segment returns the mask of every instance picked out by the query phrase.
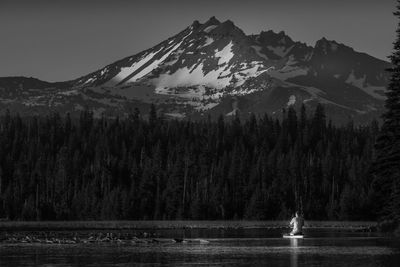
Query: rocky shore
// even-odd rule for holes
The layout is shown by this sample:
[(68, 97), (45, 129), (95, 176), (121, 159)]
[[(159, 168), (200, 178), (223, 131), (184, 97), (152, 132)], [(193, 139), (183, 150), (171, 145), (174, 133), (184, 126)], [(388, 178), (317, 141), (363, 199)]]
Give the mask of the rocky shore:
[[(244, 231), (254, 237), (261, 233), (269, 237), (277, 237), (289, 230), (286, 221), (268, 221), (264, 222), (260, 221), (141, 221), (87, 222), (16, 222), (4, 221), (0, 223), (0, 244), (27, 244), (31, 243), (44, 244), (89, 244), (93, 243), (140, 244), (173, 243), (181, 242), (186, 243), (190, 242), (207, 243), (207, 241), (196, 237), (213, 236), (217, 236), (224, 237), (226, 232), (233, 233), (234, 236), (243, 236)], [(330, 231), (341, 232), (377, 232), (377, 224), (373, 222), (330, 222), (308, 221), (305, 226), (305, 230), (316, 232)]]
[(73, 233), (43, 232), (24, 234), (22, 233), (6, 233), (0, 237), (0, 243), (7, 244), (25, 244), (29, 243), (46, 244), (79, 244), (102, 243), (136, 244), (175, 243), (187, 243), (191, 242), (196, 243), (208, 243), (208, 241), (201, 239), (166, 238), (159, 237), (156, 233), (141, 232), (129, 234), (130, 233), (116, 234), (111, 232), (103, 233), (91, 233), (87, 234), (77, 233)]

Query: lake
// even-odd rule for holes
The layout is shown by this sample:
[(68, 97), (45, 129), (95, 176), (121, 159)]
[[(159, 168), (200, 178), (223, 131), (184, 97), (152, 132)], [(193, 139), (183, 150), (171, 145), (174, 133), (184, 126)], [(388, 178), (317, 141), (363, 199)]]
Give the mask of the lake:
[[(111, 243), (91, 244), (0, 244), (0, 266), (7, 266), (352, 266), (399, 266), (400, 260), (400, 239), (386, 237), (376, 233), (360, 233), (356, 232), (320, 229), (307, 229), (305, 239), (293, 240), (280, 238), (280, 232), (276, 230), (264, 229), (178, 229), (172, 230), (164, 229), (157, 233), (165, 238), (178, 237), (197, 242), (178, 243), (165, 242), (146, 244)], [(197, 238), (207, 239), (210, 243), (204, 244), (198, 243)]]

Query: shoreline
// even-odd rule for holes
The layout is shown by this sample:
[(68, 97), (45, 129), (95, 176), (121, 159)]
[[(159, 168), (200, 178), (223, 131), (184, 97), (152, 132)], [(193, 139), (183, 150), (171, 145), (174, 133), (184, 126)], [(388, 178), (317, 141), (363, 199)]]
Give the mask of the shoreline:
[[(277, 229), (288, 228), (288, 221), (0, 221), (0, 231), (27, 231), (34, 230), (38, 231), (43, 230), (43, 231), (72, 230), (151, 230), (174, 229)], [(350, 230), (360, 231), (361, 230), (373, 230), (378, 226), (378, 222), (368, 221), (305, 221), (304, 229), (327, 229)]]
[[(34, 222), (11, 221), (7, 222), (3, 221), (0, 224), (0, 244), (18, 244), (29, 243), (52, 244), (104, 243), (133, 244), (148, 244), (189, 242), (193, 242), (192, 238), (199, 242), (205, 243), (204, 237), (209, 237), (211, 232), (216, 236), (222, 235), (226, 232), (236, 233), (239, 237), (245, 233), (250, 236), (256, 231), (261, 231), (265, 235), (273, 237), (281, 236), (282, 231), (289, 231), (288, 221), (70, 221), (66, 222), (60, 221)], [(366, 233), (377, 232), (377, 222), (372, 222), (317, 221), (307, 221), (303, 229), (318, 232), (328, 231), (338, 233), (342, 232), (349, 233)]]

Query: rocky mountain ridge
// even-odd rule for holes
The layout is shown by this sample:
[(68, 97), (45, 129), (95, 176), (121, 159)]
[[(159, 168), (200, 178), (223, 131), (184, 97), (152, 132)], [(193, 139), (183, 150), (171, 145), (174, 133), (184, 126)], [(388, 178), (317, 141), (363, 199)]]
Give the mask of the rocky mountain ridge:
[(199, 118), (209, 115), (226, 115), (258, 113), (279, 114), (283, 108), (290, 106), (299, 107), (304, 104), (312, 109), (316, 104), (321, 103), (325, 106), (328, 114), (335, 122), (343, 123), (350, 119), (361, 123), (378, 117), (383, 108), (385, 87), (388, 81), (388, 76), (385, 70), (390, 64), (342, 44), (322, 38), (313, 47), (293, 40), (283, 32), (266, 31), (256, 35), (247, 35), (230, 20), (222, 22), (213, 17), (203, 24), (196, 21), (179, 33), (147, 50), (112, 63), (96, 71), (72, 81), (57, 83), (48, 83), (30, 78), (18, 77), (0, 78), (0, 107), (30, 113), (41, 113), (50, 110), (73, 113), (88, 108), (93, 109), (96, 115), (106, 114), (111, 116), (128, 114), (133, 108), (146, 109), (150, 103), (155, 103), (159, 111), (167, 116), (177, 118)]

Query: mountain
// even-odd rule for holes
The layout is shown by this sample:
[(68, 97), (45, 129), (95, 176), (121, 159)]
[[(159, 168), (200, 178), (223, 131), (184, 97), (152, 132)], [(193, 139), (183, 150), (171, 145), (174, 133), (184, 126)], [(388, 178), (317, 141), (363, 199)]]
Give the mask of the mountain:
[(209, 114), (213, 116), (221, 114), (228, 116), (238, 113), (244, 116), (251, 113), (267, 113), (279, 115), (283, 108), (290, 106), (298, 108), (303, 104), (312, 108), (320, 102), (324, 105), (328, 115), (334, 122), (343, 123), (351, 119), (361, 123), (378, 117), (383, 108), (385, 87), (388, 82), (388, 76), (385, 71), (391, 64), (366, 54), (354, 51), (351, 47), (323, 38), (315, 43), (314, 47), (293, 40), (283, 32), (276, 33), (272, 31), (262, 32), (257, 35), (247, 35), (230, 20), (222, 22), (213, 17), (203, 24), (196, 21), (179, 33), (147, 50), (120, 60), (75, 80), (61, 83), (48, 83), (30, 78), (16, 77), (0, 78), (0, 97), (1, 107), (28, 113), (52, 110), (75, 113), (87, 107), (93, 109), (96, 115), (104, 113), (109, 115), (126, 114), (136, 107), (146, 109), (150, 103), (156, 104), (159, 111), (170, 117), (183, 118), (200, 118)]

